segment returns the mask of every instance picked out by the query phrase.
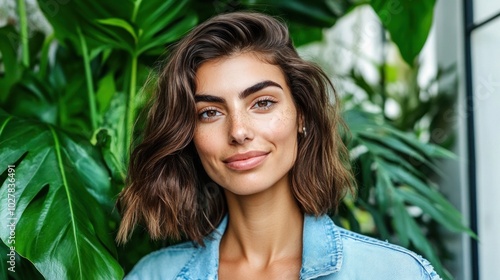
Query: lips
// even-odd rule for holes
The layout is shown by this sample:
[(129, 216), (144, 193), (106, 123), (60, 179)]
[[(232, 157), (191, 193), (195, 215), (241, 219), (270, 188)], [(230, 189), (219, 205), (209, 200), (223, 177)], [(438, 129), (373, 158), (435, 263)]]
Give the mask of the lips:
[(223, 161), (228, 168), (239, 171), (249, 170), (254, 168), (260, 165), (266, 158), (269, 152), (257, 151), (250, 151), (250, 152), (239, 154), (234, 155), (225, 159)]

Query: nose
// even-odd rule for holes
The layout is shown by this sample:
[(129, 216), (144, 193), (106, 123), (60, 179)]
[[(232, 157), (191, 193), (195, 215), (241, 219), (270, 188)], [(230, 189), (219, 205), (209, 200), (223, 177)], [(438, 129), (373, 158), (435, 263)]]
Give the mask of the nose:
[(250, 141), (254, 138), (254, 134), (252, 124), (249, 116), (243, 113), (234, 113), (229, 116), (228, 120), (229, 124), (228, 123), (229, 129), (228, 128), (229, 136), (229, 140), (230, 144), (243, 144), (248, 141)]

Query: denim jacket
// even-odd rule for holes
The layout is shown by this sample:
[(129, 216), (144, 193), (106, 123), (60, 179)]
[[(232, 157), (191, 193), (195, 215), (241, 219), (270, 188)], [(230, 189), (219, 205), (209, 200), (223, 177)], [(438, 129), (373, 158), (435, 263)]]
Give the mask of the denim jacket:
[[(441, 279), (429, 262), (422, 257), (404, 248), (381, 241), (346, 230), (336, 226), (328, 216), (314, 217), (306, 214), (304, 221), (302, 266), (300, 272), (300, 279), (368, 279), (372, 280), (383, 279)], [(227, 224), (227, 215), (216, 230), (204, 239), (205, 247), (188, 242), (173, 246), (151, 253), (142, 259), (125, 279), (129, 280), (144, 279), (174, 279), (178, 280), (213, 279), (218, 279), (219, 251), (219, 244)]]

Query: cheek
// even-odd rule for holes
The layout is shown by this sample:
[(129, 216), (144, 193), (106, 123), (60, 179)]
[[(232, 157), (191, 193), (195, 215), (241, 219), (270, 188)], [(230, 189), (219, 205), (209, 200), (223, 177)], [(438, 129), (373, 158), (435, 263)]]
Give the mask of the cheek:
[(194, 133), (193, 142), (195, 146), (197, 152), (202, 162), (205, 162), (207, 158), (211, 156), (210, 152), (214, 153), (213, 152), (213, 139), (215, 138), (213, 134), (211, 136), (210, 133), (206, 129), (200, 128), (196, 128)]
[(268, 128), (267, 130), (269, 137), (270, 137), (277, 141), (284, 141), (288, 142), (292, 141), (293, 142), (296, 140), (298, 128), (297, 123), (297, 118), (296, 111), (290, 108), (286, 108), (288, 109), (283, 109), (280, 113), (267, 123)]

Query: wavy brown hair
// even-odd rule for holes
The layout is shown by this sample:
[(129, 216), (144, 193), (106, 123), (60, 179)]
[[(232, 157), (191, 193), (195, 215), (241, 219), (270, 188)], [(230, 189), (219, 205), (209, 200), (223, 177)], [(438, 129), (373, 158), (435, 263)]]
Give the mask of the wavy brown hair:
[(285, 25), (272, 17), (256, 13), (237, 12), (216, 16), (199, 25), (174, 46), (160, 75), (147, 117), (143, 140), (131, 154), (126, 187), (119, 196), (118, 204), (123, 216), (117, 238), (120, 243), (126, 242), (137, 223), (144, 223), (152, 239), (165, 238), (188, 238), (201, 244), (203, 237), (213, 231), (226, 213), (225, 197), (219, 186), (212, 182), (203, 169), (192, 141), (197, 119), (194, 100), (196, 71), (204, 62), (246, 52), (253, 52), (268, 63), (279, 66), (283, 71), (294, 101), (307, 129), (307, 136), (298, 137), (298, 150), (296, 162), (290, 172), (291, 188), (298, 205), (304, 213), (316, 215), (324, 214), (331, 209), (335, 210), (346, 191), (354, 189), (354, 181), (349, 166), (348, 152), (339, 135), (339, 124), (344, 126), (339, 116), (339, 103), (333, 86), (324, 72), (317, 66), (300, 58), (293, 45)]

